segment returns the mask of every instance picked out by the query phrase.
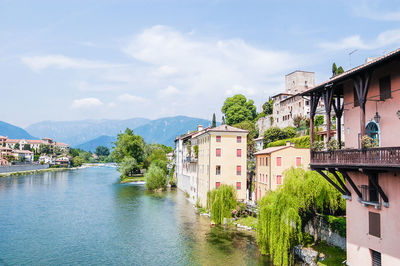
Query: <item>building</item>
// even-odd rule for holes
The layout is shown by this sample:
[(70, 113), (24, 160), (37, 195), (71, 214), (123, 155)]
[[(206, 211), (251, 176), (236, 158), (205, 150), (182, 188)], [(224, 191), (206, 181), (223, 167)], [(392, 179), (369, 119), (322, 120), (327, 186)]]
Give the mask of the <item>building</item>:
[(222, 184), (233, 185), (237, 190), (238, 200), (245, 201), (247, 192), (247, 137), (248, 131), (226, 125), (222, 125), (214, 128), (204, 128), (200, 125), (197, 131), (186, 134), (175, 140), (175, 165), (178, 188), (189, 194), (189, 199), (194, 203), (198, 202), (200, 205), (205, 206), (207, 202), (207, 193), (213, 189), (217, 188)]
[(17, 160), (28, 162), (33, 162), (34, 158), (34, 155), (32, 151), (26, 150), (14, 150), (13, 149), (12, 154), (15, 158)]
[(286, 146), (270, 147), (262, 150), (255, 153), (256, 159), (256, 172), (254, 180), (255, 184), (255, 200), (259, 200), (269, 191), (274, 191), (283, 183), (285, 171), (293, 167), (300, 167), (306, 169), (309, 167), (310, 157), (309, 149), (299, 148), (295, 148), (293, 144), (287, 142)]
[[(400, 48), (390, 53), (347, 71), (328, 80), (301, 94), (310, 97), (310, 116), (314, 118), (318, 102), (322, 98), (326, 107), (326, 120), (330, 121), (331, 108), (333, 107), (337, 122), (338, 137), (343, 130), (346, 141), (344, 148), (332, 151), (311, 151), (310, 169), (316, 170), (342, 194), (348, 200), (346, 206), (347, 232), (347, 265), (400, 265), (400, 213), (400, 140), (398, 133), (400, 129)], [(366, 146), (367, 136), (375, 140), (378, 146), (373, 148)], [(326, 172), (331, 172), (337, 182), (330, 179)], [(344, 115), (344, 128), (339, 125)], [(310, 124), (310, 132), (314, 131), (313, 123)], [(328, 125), (327, 129), (329, 137), (330, 128)], [(312, 133), (311, 142), (315, 141)]]
[(198, 156), (198, 199), (201, 205), (205, 207), (207, 200), (207, 193), (213, 189), (217, 188), (222, 184), (230, 185), (236, 187), (238, 200), (242, 201), (246, 200), (247, 190), (247, 139), (248, 131), (237, 128), (227, 125), (221, 125), (214, 128), (210, 128), (196, 135), (199, 149)]
[(10, 139), (7, 137), (0, 136), (0, 143), (4, 146), (10, 148), (14, 150), (24, 150), (26, 146), (27, 147), (31, 150), (32, 150), (36, 153), (40, 152), (40, 149), (41, 145), (49, 146), (50, 150), (50, 152), (57, 150), (61, 152), (68, 152), (70, 148), (68, 144), (63, 143), (59, 142), (54, 142), (52, 139), (48, 138), (44, 138), (40, 140), (36, 140), (16, 139)]

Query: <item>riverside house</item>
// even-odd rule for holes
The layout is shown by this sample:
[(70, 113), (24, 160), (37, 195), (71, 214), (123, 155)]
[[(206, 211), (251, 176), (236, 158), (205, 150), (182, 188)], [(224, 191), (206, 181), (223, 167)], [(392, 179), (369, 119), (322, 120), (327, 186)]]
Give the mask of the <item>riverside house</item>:
[[(311, 158), (310, 167), (318, 172), (338, 190), (342, 193), (347, 200), (346, 208), (347, 230), (347, 265), (400, 265), (400, 139), (399, 135), (400, 129), (400, 48), (327, 80), (302, 94), (311, 98), (311, 144), (314, 140), (314, 132), (313, 120), (318, 102), (322, 98), (326, 107), (326, 121), (330, 121), (330, 108), (334, 109), (339, 135), (343, 129), (346, 141), (345, 146), (333, 151), (311, 151)], [(344, 114), (344, 128), (340, 128), (340, 121)], [(371, 147), (371, 140), (375, 140), (377, 147)], [(331, 173), (335, 181), (331, 180), (327, 173)], [(329, 137), (330, 127), (327, 127)]]
[(201, 125), (196, 132), (186, 134), (175, 140), (176, 146), (175, 152), (177, 184), (178, 188), (189, 194), (190, 200), (194, 203), (198, 201), (200, 205), (205, 206), (207, 202), (207, 193), (213, 189), (217, 188), (222, 184), (230, 185), (236, 188), (237, 192), (238, 200), (245, 201), (247, 193), (247, 137), (248, 131), (226, 125), (221, 125), (214, 128), (204, 128)]
[(254, 180), (255, 182), (255, 199), (256, 201), (262, 198), (268, 191), (275, 190), (283, 183), (284, 177), (284, 172), (292, 167), (300, 167), (306, 169), (309, 167), (310, 157), (309, 149), (301, 148), (295, 148), (293, 144), (288, 141), (285, 146), (271, 147), (262, 150), (255, 153), (256, 161), (256, 172)]

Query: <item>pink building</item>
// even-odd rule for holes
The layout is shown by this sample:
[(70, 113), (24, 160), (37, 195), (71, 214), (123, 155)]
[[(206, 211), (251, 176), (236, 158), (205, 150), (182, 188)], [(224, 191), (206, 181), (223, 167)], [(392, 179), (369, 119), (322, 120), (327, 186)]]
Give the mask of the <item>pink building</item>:
[[(347, 265), (400, 265), (400, 90), (400, 48), (386, 55), (368, 62), (330, 79), (302, 94), (310, 97), (311, 115), (314, 119), (317, 102), (322, 98), (325, 104), (327, 121), (329, 121), (332, 107), (337, 117), (337, 131), (344, 130), (345, 146), (335, 151), (311, 151), (311, 158), (310, 167), (318, 172), (342, 193), (347, 200), (346, 212), (347, 216)], [(378, 147), (366, 148), (361, 139), (366, 135), (374, 139)], [(333, 174), (335, 181), (328, 178), (327, 171)], [(344, 115), (344, 128), (340, 128), (340, 121)], [(313, 123), (311, 123), (311, 132), (313, 132)], [(312, 143), (315, 138), (311, 137)]]

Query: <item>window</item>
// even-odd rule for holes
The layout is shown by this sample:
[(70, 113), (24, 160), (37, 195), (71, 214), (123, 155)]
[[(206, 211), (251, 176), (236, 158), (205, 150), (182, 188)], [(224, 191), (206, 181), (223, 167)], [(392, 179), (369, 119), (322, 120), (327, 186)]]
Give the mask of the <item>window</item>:
[(237, 143), (241, 143), (242, 137), (241, 136), (237, 136)]
[(354, 101), (354, 107), (360, 106), (359, 100), (357, 94), (355, 87), (353, 87)]
[(265, 183), (267, 183), (268, 177), (267, 173), (265, 176)]
[(302, 161), (301, 163), (301, 157), (296, 157), (296, 165), (297, 167), (301, 166)]
[(278, 185), (282, 184), (282, 176), (281, 175), (277, 175), (277, 183)]
[(276, 162), (278, 163), (275, 165), (280, 166), (282, 165), (282, 157), (277, 157), (276, 159), (278, 160)]
[[(371, 174), (369, 177), (369, 201), (372, 202), (378, 202), (379, 200), (379, 195), (377, 190), (373, 184), (373, 183), (378, 184), (378, 175), (376, 174)], [(370, 181), (372, 180), (373, 182)]]
[(381, 253), (374, 250), (371, 250), (372, 262), (372, 266), (381, 266)]
[(373, 212), (369, 212), (369, 235), (370, 235), (381, 238), (380, 237), (380, 214), (378, 213)]
[(308, 99), (305, 104), (307, 106), (309, 106), (310, 101)]
[(265, 157), (265, 166), (268, 166), (268, 157)]
[(241, 190), (241, 182), (236, 182), (236, 188), (237, 190)]
[(387, 76), (380, 79), (379, 78), (380, 96), (380, 100), (383, 101), (386, 99), (391, 98), (391, 81), (390, 76)]
[(217, 157), (221, 157), (221, 148), (217, 148), (216, 151), (216, 155)]
[(222, 166), (218, 165), (216, 167), (216, 175), (220, 175), (221, 173), (221, 167)]
[(221, 142), (221, 136), (216, 136), (216, 142)]
[(237, 166), (236, 170), (236, 174), (239, 175), (241, 175), (241, 166)]
[(242, 154), (242, 150), (241, 149), (237, 149), (237, 157), (241, 157)]
[(216, 182), (216, 189), (218, 189), (220, 185), (220, 182)]
[(262, 180), (262, 174), (260, 172), (260, 183)]

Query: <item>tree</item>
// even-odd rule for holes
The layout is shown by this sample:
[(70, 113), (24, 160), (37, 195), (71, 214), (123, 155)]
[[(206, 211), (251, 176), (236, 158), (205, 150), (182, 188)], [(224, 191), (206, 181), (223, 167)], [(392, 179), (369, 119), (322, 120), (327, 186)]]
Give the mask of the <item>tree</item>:
[(300, 114), (301, 115), (297, 115), (293, 117), (293, 123), (296, 128), (299, 128), (305, 124), (305, 118), (304, 116)]
[(271, 97), (269, 97), (268, 101), (265, 102), (262, 106), (263, 112), (267, 115), (271, 115), (273, 112), (273, 104), (274, 102)]
[(72, 163), (74, 167), (78, 167), (82, 165), (84, 162), (85, 164), (85, 160), (82, 158), (78, 156), (79, 157), (75, 157), (72, 159)]
[(317, 128), (322, 125), (323, 125), (324, 121), (324, 116), (322, 115), (317, 115), (314, 119), (314, 124), (316, 128), (317, 126)]
[(291, 127), (287, 127), (283, 129), (281, 129), (278, 127), (271, 127), (264, 132), (264, 147), (266, 147), (270, 142), (274, 142), (274, 141), (286, 139), (295, 137), (296, 136), (296, 132), (295, 128)]
[(227, 125), (232, 125), (248, 120), (254, 120), (257, 116), (256, 107), (253, 100), (247, 100), (245, 96), (240, 94), (237, 94), (232, 97), (228, 97), (225, 101), (223, 106), (221, 110), (225, 115)]
[(212, 123), (212, 127), (215, 128), (216, 126), (216, 117), (214, 112), (213, 114)]
[(14, 146), (14, 149), (17, 150), (20, 148), (20, 144), (18, 143), (17, 142)]
[(70, 148), (69, 152), (72, 157), (76, 157), (79, 156), (80, 149), (79, 151), (79, 149), (71, 148)]
[(135, 135), (131, 129), (127, 128), (124, 133), (118, 135), (117, 141), (113, 144), (115, 145), (113, 152), (111, 154), (114, 160), (119, 163), (126, 157), (130, 157), (135, 158), (138, 164), (142, 164), (145, 158), (145, 143), (142, 137), (138, 135)]
[(118, 170), (123, 176), (131, 176), (136, 173), (140, 173), (140, 168), (137, 163), (136, 159), (132, 157), (125, 157), (119, 165)]
[(152, 163), (149, 168), (148, 172), (145, 175), (146, 184), (146, 188), (150, 190), (163, 189), (165, 189), (167, 185), (167, 178), (166, 174), (163, 169), (162, 169), (158, 166), (157, 165)]
[(24, 144), (23, 149), (24, 150), (31, 150), (31, 145), (29, 144)]
[(343, 70), (342, 66), (337, 67), (335, 62), (334, 64), (333, 62), (332, 69), (332, 75), (335, 76), (340, 74), (344, 72), (344, 68)]
[(96, 149), (95, 154), (97, 154), (99, 156), (109, 156), (110, 152), (109, 148), (104, 146), (98, 146)]
[(217, 189), (213, 189), (207, 193), (207, 208), (210, 210), (211, 218), (214, 222), (218, 224), (222, 224), (225, 218), (232, 218), (232, 210), (236, 208), (237, 204), (237, 194), (235, 189), (231, 186), (223, 184)]
[(39, 153), (42, 154), (49, 154), (51, 153), (50, 146), (45, 144), (40, 144), (39, 149)]

